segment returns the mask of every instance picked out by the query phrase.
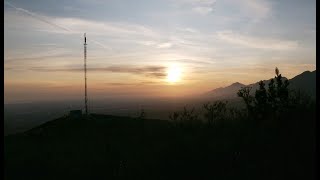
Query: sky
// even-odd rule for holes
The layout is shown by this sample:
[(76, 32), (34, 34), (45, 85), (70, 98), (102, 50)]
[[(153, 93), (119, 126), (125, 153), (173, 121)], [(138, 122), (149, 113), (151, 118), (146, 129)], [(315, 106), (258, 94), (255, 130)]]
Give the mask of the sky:
[[(88, 93), (91, 98), (123, 97), (128, 96), (146, 96), (169, 97), (186, 96), (204, 93), (215, 88), (227, 86), (235, 82), (248, 84), (273, 77), (275, 67), (279, 68), (284, 77), (291, 78), (307, 70), (312, 71), (316, 69), (316, 0), (192, 0), (80, 0), (4, 0), (4, 91), (5, 103), (46, 100), (71, 99), (83, 98), (84, 87), (83, 54), (84, 32), (87, 36)], [(173, 82), (170, 75), (177, 76)]]

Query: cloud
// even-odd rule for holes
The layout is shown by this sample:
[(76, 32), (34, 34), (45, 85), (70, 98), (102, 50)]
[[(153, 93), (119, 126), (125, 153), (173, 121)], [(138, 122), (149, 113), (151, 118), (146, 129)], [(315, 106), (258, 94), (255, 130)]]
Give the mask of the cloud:
[(172, 47), (172, 44), (168, 42), (166, 43), (161, 43), (157, 45), (157, 48), (168, 48)]
[(43, 44), (40, 43), (38, 44), (34, 44), (31, 46), (36, 47), (46, 47), (44, 46), (51, 48), (59, 47), (59, 45), (58, 44), (50, 43), (41, 43)]
[[(57, 18), (51, 18), (51, 21), (55, 23), (56, 24), (60, 24), (74, 31), (79, 33), (86, 32), (89, 34), (96, 35), (108, 35), (108, 34), (120, 36), (128, 36), (132, 35), (141, 36), (153, 36), (156, 34), (151, 29), (145, 26), (131, 23), (121, 22), (104, 22), (88, 20), (76, 18), (59, 18), (55, 17)], [(65, 32), (60, 32), (63, 33)]]
[(246, 47), (259, 49), (272, 50), (290, 50), (295, 49), (299, 46), (297, 41), (285, 40), (270, 38), (266, 38), (256, 37), (244, 35), (227, 30), (228, 31), (221, 31), (216, 33), (216, 36), (218, 39), (231, 44), (238, 45)]
[[(20, 16), (23, 14), (17, 14), (15, 11), (5, 10), (5, 26), (10, 29), (12, 26), (16, 29), (20, 28), (21, 30), (25, 29), (33, 31), (39, 31), (52, 34), (61, 34), (72, 35), (77, 34), (83, 36), (83, 32), (86, 32), (88, 36), (87, 40), (89, 44), (94, 44), (111, 51), (116, 51), (117, 46), (114, 46), (114, 42), (116, 44), (125, 42), (124, 47), (132, 43), (140, 45), (153, 47), (148, 50), (157, 49), (168, 49), (175, 45), (175, 47), (196, 46), (200, 46), (194, 41), (198, 41), (198, 37), (205, 40), (208, 35), (203, 35), (198, 31), (190, 27), (186, 28), (181, 28), (173, 35), (169, 32), (149, 27), (149, 26), (126, 22), (104, 21), (96, 21), (76, 18), (64, 17), (58, 17), (46, 16), (35, 14), (46, 21), (38, 21), (38, 18), (33, 18), (30, 16)], [(105, 39), (109, 39), (107, 46), (105, 42), (100, 42)], [(187, 37), (191, 40), (186, 40)], [(114, 47), (112, 49), (110, 44)], [(66, 27), (69, 30), (65, 30)], [(97, 38), (99, 42), (95, 40)], [(123, 47), (123, 45), (118, 47)]]
[(178, 59), (173, 61), (189, 64), (194, 65), (205, 65), (203, 66), (213, 65), (214, 63), (215, 62), (207, 61), (200, 60), (186, 59)]
[(213, 8), (211, 7), (197, 6), (199, 7), (195, 7), (192, 9), (193, 11), (202, 15), (205, 15), (211, 13), (213, 10)]
[(39, 47), (31, 46), (29, 48), (21, 50), (20, 49), (13, 51), (7, 51), (7, 52), (4, 57), (4, 67), (6, 71), (23, 71), (30, 67), (35, 66), (43, 65), (47, 66), (54, 65), (54, 66), (59, 65), (63, 65), (67, 64), (66, 59), (70, 60), (74, 60), (78, 58), (76, 54), (73, 52), (67, 49), (60, 47), (51, 47), (51, 45), (48, 46), (50, 47), (45, 46), (41, 46), (41, 48), (39, 51)]
[(248, 8), (249, 9), (253, 12), (256, 18), (263, 18), (267, 17), (271, 12), (271, 6), (270, 4), (263, 0), (241, 0), (246, 4)]
[(179, 1), (175, 1), (178, 5), (183, 6), (187, 6), (191, 7), (191, 10), (196, 13), (203, 15), (206, 15), (212, 12), (213, 11), (213, 7), (216, 2), (216, 0), (177, 0)]
[(62, 53), (60, 54), (51, 54), (39, 56), (29, 57), (25, 57), (9, 58), (5, 58), (4, 60), (6, 65), (7, 64), (21, 62), (29, 61), (29, 62), (33, 61), (31, 62), (42, 60), (57, 58), (64, 58), (69, 57), (72, 55), (69, 53)]
[(230, 9), (234, 8), (238, 11), (239, 11), (238, 17), (246, 17), (251, 19), (255, 22), (259, 21), (270, 16), (272, 12), (272, 8), (271, 3), (265, 0), (219, 0), (221, 1), (213, 0), (175, 0), (174, 2), (179, 6), (184, 8), (187, 7), (191, 9), (193, 13), (194, 12), (201, 15), (207, 15), (213, 12), (215, 8), (215, 4), (218, 3), (222, 5), (219, 7), (226, 6), (223, 8), (230, 8)]
[(136, 41), (136, 43), (140, 45), (149, 46), (162, 49), (168, 48), (172, 47), (172, 43), (169, 42), (163, 43), (158, 42), (154, 41)]
[[(19, 8), (6, 1), (5, 2), (5, 3), (16, 10), (16, 11), (23, 12), (23, 13), (28, 15), (34, 19), (38, 20), (56, 28), (57, 29), (52, 30), (51, 28), (44, 28), (46, 29), (41, 28), (36, 30), (41, 31), (54, 33), (73, 34), (81, 34), (85, 31), (77, 31), (70, 29), (64, 24), (60, 25), (59, 22), (54, 22), (58, 19), (54, 18), (45, 16), (37, 14), (22, 8)], [(91, 39), (87, 41), (90, 42), (92, 42), (97, 45), (105, 49), (107, 49), (112, 50), (110, 49), (112, 48), (108, 47), (102, 43), (93, 39)], [(20, 19), (22, 17), (18, 18), (14, 16), (16, 15), (9, 13), (8, 20), (6, 21), (10, 22), (14, 22), (15, 21), (10, 21), (10, 18), (16, 19)], [(25, 19), (30, 22), (30, 19), (26, 18), (27, 17), (22, 16), (23, 18), (21, 19)], [(31, 23), (27, 24), (30, 25)], [(31, 22), (33, 22), (32, 19)]]
[(164, 72), (154, 72), (150, 73), (146, 73), (146, 76), (149, 77), (160, 77), (158, 78), (162, 77), (166, 77), (168, 75)]
[(22, 8), (19, 8), (6, 1), (4, 1), (4, 3), (18, 11), (23, 12), (28, 15), (38, 20), (51, 25), (59, 29), (61, 29), (68, 32), (71, 32), (71, 30), (67, 28), (54, 23), (53, 23), (45, 17), (32, 12)]
[(141, 81), (143, 82), (131, 83), (123, 83), (117, 82), (109, 83), (105, 83), (106, 85), (111, 86), (138, 86), (145, 85), (156, 84), (156, 82), (150, 81)]
[(270, 16), (272, 12), (272, 7), (270, 2), (263, 0), (228, 0), (229, 3), (233, 6), (237, 7), (239, 10), (242, 16), (248, 17), (254, 21), (252, 22), (257, 22)]
[(143, 45), (147, 46), (151, 46), (157, 44), (156, 42), (152, 41), (137, 41), (137, 43)]
[(184, 5), (182, 4), (186, 5), (199, 6), (206, 7), (213, 6), (216, 2), (218, 0), (177, 0), (179, 1), (175, 1), (178, 3)]
[(111, 48), (98, 41), (93, 39), (92, 36), (106, 36), (127, 38), (134, 37), (154, 37), (158, 35), (151, 28), (141, 25), (133, 23), (123, 22), (105, 22), (97, 21), (66, 17), (54, 17), (42, 15), (38, 14), (22, 8), (19, 8), (5, 1), (7, 5), (15, 9), (17, 11), (5, 11), (5, 18), (4, 16), (6, 26), (24, 29), (28, 27), (35, 31), (39, 31), (43, 32), (59, 34), (74, 34), (83, 35), (84, 31), (91, 35), (87, 42), (91, 42), (105, 49), (111, 50)]
[[(166, 67), (162, 66), (142, 66), (144, 67), (128, 66), (124, 65), (122, 66), (118, 66), (98, 67), (88, 67), (87, 70), (89, 72), (102, 72), (121, 73), (126, 73), (136, 75), (143, 75), (149, 77), (155, 77), (159, 78), (167, 76), (166, 75)], [(43, 72), (83, 72), (83, 68), (56, 68), (36, 67), (33, 67), (28, 69), (32, 71)]]
[(181, 32), (192, 33), (196, 33), (199, 31), (193, 28), (187, 27), (185, 28), (177, 28), (177, 31)]

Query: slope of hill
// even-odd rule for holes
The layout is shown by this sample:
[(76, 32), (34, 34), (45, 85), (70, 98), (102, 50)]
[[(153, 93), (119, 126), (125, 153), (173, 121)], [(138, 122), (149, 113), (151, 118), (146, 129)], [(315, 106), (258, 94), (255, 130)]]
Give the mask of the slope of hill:
[(241, 87), (243, 87), (247, 86), (241, 83), (237, 82), (235, 83), (234, 83), (226, 87), (221, 87), (213, 90), (206, 93), (205, 92), (205, 96), (211, 96), (223, 98), (228, 97), (228, 98), (231, 97), (236, 97), (236, 94)]
[(289, 87), (293, 89), (298, 89), (305, 92), (306, 93), (312, 96), (312, 97), (316, 97), (316, 70), (311, 72), (310, 71), (306, 71), (301, 74), (298, 75), (291, 79), (290, 78), (290, 83)]
[[(175, 126), (167, 121), (151, 119), (145, 120), (127, 117), (92, 114), (88, 120), (82, 119), (72, 119), (67, 116), (51, 121), (23, 133), (6, 136), (4, 140), (4, 154), (5, 180), (26, 179), (34, 180), (41, 179), (154, 179), (272, 179), (312, 179), (313, 173), (313, 149), (314, 135), (313, 131), (314, 113), (302, 111), (300, 115), (292, 114), (297, 120), (303, 119), (302, 123), (291, 123), (283, 128), (267, 125), (254, 127), (246, 125), (245, 121), (224, 122), (222, 126), (212, 128), (205, 126), (187, 126), (183, 128)], [(289, 116), (290, 122), (295, 121)]]
[[(291, 79), (289, 79), (290, 84), (289, 87), (291, 89), (300, 90), (314, 97), (316, 96), (316, 70), (312, 72), (306, 71), (298, 75)], [(223, 99), (228, 98), (233, 98), (237, 97), (237, 94), (238, 90), (242, 87), (252, 87), (251, 93), (252, 93), (256, 92), (254, 91), (259, 88), (259, 82), (254, 83), (247, 85), (246, 85), (236, 82), (229, 86), (222, 88), (218, 88), (208, 92), (204, 94), (204, 96), (211, 97), (215, 97)], [(267, 87), (271, 79), (271, 78), (268, 80), (263, 80)], [(288, 78), (284, 77), (282, 78), (285, 80)]]
[[(171, 135), (166, 130), (169, 122), (162, 120), (152, 120), (144, 121), (128, 117), (124, 117), (107, 115), (98, 115), (92, 114), (89, 120), (81, 119), (72, 119), (67, 116), (50, 121), (28, 131), (14, 135), (5, 136), (5, 164), (6, 168), (5, 179), (109, 179), (122, 178), (121, 176), (125, 174), (129, 174), (133, 177), (141, 175), (142, 158), (151, 158), (151, 152), (143, 146), (153, 146), (152, 141), (159, 146), (155, 147), (160, 151), (162, 143), (158, 136), (165, 138)], [(150, 144), (143, 144), (144, 140), (142, 136), (153, 138), (151, 139), (145, 138)], [(129, 165), (129, 172), (121, 172), (128, 170)]]

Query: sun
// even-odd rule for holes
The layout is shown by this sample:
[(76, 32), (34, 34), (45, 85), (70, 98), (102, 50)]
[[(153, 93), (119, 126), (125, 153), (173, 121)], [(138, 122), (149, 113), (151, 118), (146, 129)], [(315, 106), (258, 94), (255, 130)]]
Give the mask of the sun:
[(167, 81), (171, 83), (174, 83), (180, 81), (181, 77), (181, 69), (178, 67), (176, 66), (172, 66), (168, 68), (167, 75)]

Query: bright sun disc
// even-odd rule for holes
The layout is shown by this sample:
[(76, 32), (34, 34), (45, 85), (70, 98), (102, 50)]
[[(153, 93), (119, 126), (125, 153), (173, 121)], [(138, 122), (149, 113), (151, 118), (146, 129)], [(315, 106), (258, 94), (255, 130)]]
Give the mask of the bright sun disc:
[(175, 66), (172, 67), (171, 66), (168, 70), (167, 75), (167, 81), (172, 83), (176, 82), (180, 80), (181, 72), (180, 68), (179, 68)]

